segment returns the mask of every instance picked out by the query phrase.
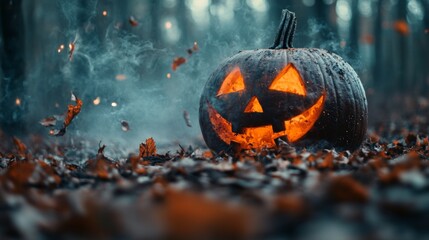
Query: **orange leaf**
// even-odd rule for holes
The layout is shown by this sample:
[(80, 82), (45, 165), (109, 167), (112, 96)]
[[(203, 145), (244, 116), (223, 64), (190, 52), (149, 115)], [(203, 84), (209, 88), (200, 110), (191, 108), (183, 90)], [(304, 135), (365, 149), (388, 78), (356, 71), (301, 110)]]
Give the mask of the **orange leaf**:
[(141, 143), (139, 149), (139, 156), (140, 158), (144, 157), (155, 156), (156, 154), (156, 144), (153, 138), (148, 138), (145, 143)]
[(81, 109), (81, 108), (83, 104), (82, 100), (76, 98), (76, 105), (68, 105), (68, 110), (66, 114), (66, 116), (64, 120), (64, 126), (67, 127), (71, 122), (74, 118), (76, 116), (80, 113)]
[(186, 59), (183, 57), (178, 57), (174, 59), (172, 64), (172, 68), (174, 72), (177, 68), (178, 67), (186, 62)]
[(17, 149), (18, 154), (23, 157), (25, 157), (27, 151), (27, 147), (21, 140), (16, 137), (13, 137), (13, 141)]

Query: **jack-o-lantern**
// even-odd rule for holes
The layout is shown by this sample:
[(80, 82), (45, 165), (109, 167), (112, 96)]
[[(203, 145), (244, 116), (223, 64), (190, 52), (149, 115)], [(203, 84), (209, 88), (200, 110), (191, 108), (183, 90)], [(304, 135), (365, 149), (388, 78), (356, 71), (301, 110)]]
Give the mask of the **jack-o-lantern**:
[(283, 10), (281, 23), (273, 46), (269, 49), (243, 51), (225, 60), (210, 77), (204, 88), (200, 103), (200, 125), (206, 144), (212, 149), (219, 152), (223, 150), (229, 152), (241, 149), (250, 149), (271, 148), (276, 146), (278, 138), (297, 146), (317, 145), (321, 147), (336, 147), (342, 149), (354, 149), (361, 144), (365, 135), (367, 126), (367, 103), (365, 93), (359, 78), (352, 67), (335, 54), (319, 49), (293, 48), (292, 42), (296, 24), (295, 14), (287, 10)]

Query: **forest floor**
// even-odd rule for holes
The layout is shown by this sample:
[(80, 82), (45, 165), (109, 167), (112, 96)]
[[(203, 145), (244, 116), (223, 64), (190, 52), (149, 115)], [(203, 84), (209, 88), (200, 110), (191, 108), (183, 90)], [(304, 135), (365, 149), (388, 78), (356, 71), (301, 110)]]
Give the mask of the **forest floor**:
[(296, 149), (285, 144), (275, 149), (258, 152), (248, 151), (236, 158), (223, 154), (217, 155), (204, 149), (181, 148), (175, 153), (160, 154), (156, 152), (155, 143), (150, 138), (134, 153), (122, 158), (112, 159), (105, 155), (105, 145), (95, 149), (83, 141), (73, 147), (56, 145), (40, 137), (33, 137), (21, 141), (15, 137), (10, 143), (2, 142), (0, 158), (0, 234), (2, 238), (55, 239), (62, 238), (189, 239), (275, 239), (283, 238), (310, 239), (429, 239), (429, 147), (427, 114), (428, 104), (402, 121), (372, 123), (368, 136), (361, 148), (354, 152), (339, 152), (327, 149), (314, 152)]

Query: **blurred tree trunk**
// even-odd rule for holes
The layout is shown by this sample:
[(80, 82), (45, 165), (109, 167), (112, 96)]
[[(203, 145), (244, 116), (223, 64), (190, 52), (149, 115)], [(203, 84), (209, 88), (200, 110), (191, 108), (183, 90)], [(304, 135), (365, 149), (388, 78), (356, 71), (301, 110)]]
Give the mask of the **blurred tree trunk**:
[[(410, 87), (408, 83), (412, 83), (413, 79), (408, 79), (409, 74), (408, 73), (409, 68), (408, 67), (408, 55), (407, 53), (410, 49), (407, 48), (407, 40), (409, 36), (405, 34), (399, 34), (398, 38), (398, 44), (397, 48), (398, 53), (396, 58), (398, 62), (398, 77), (396, 75), (397, 83), (399, 83), (394, 85), (399, 88), (397, 90), (403, 91), (404, 90), (408, 91)], [(407, 22), (407, 0), (399, 0), (397, 8), (398, 12), (397, 20)]]
[(163, 40), (161, 36), (159, 21), (160, 21), (159, 15), (160, 1), (152, 1), (150, 2), (150, 6), (151, 12), (150, 10), (152, 23), (151, 30), (151, 34), (152, 34), (151, 38), (154, 44), (154, 47), (157, 48), (161, 48), (163, 45)]
[[(1, 29), (3, 40), (0, 52), (1, 66), (3, 74), (0, 84), (0, 122), (2, 130), (11, 135), (18, 135), (24, 132), (23, 115), (24, 110), (23, 105), (26, 101), (23, 101), (24, 91), (25, 67), (25, 36), (24, 21), (22, 9), (22, 4), (21, 0), (16, 0), (12, 1), (1, 1), (0, 5)], [(17, 98), (21, 99), (21, 104), (17, 104), (15, 102)]]
[(385, 82), (383, 80), (383, 73), (382, 75), (383, 67), (383, 58), (382, 43), (382, 39), (383, 9), (383, 5), (382, 0), (378, 0), (377, 2), (376, 9), (376, 15), (374, 25), (374, 34), (373, 32), (374, 40), (374, 54), (375, 62), (374, 60), (373, 72), (372, 76), (373, 78), (371, 82), (377, 87), (381, 89), (385, 88), (386, 86)]
[(359, 54), (359, 42), (360, 36), (359, 32), (360, 20), (360, 16), (358, 6), (358, 0), (353, 0), (352, 3), (351, 7), (352, 11), (352, 17), (350, 27), (349, 41), (348, 45), (351, 50), (352, 56), (352, 58), (356, 59)]
[(428, 69), (427, 64), (429, 61), (429, 44), (427, 44), (427, 41), (429, 33), (429, 1), (422, 0), (421, 3), (423, 10), (424, 15), (423, 24), (423, 31), (425, 31), (425, 34), (421, 36), (420, 44), (414, 47), (417, 48), (421, 45), (423, 48), (421, 52), (421, 56), (423, 57), (423, 61), (420, 61), (420, 68), (419, 68), (422, 72), (422, 76), (423, 78), (419, 87), (420, 94), (427, 94), (427, 91), (429, 83), (429, 67)]

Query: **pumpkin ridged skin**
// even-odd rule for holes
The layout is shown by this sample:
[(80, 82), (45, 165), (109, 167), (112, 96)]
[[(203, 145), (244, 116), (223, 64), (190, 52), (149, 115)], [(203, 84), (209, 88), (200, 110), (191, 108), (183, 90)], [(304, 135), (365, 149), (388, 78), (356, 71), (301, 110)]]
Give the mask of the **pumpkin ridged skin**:
[[(324, 95), (323, 111), (311, 129), (301, 138), (292, 144), (296, 146), (315, 146), (319, 148), (334, 147), (342, 150), (346, 149), (353, 150), (360, 146), (365, 136), (367, 127), (367, 102), (364, 90), (358, 76), (351, 66), (337, 55), (321, 49), (292, 48), (292, 39), (296, 22), (294, 14), (284, 9), (282, 21), (274, 46), (269, 49), (243, 51), (223, 61), (208, 79), (202, 94), (200, 102), (200, 125), (204, 139), (208, 147), (217, 152), (223, 151), (230, 152), (236, 151), (233, 146), (222, 141), (218, 134), (214, 129), (210, 120), (208, 110), (209, 106), (215, 109), (220, 115), (231, 123), (233, 132), (240, 134), (243, 128), (271, 125), (275, 133), (284, 130), (283, 121), (287, 120), (302, 113), (314, 104), (320, 97)], [(306, 91), (306, 96), (270, 90), (269, 86), (287, 64), (292, 64), (299, 73), (304, 83)], [(246, 88), (241, 91), (219, 96), (217, 94), (226, 76), (236, 67), (239, 67)], [(263, 109), (263, 113), (243, 113), (249, 101), (253, 96), (257, 97)]]

